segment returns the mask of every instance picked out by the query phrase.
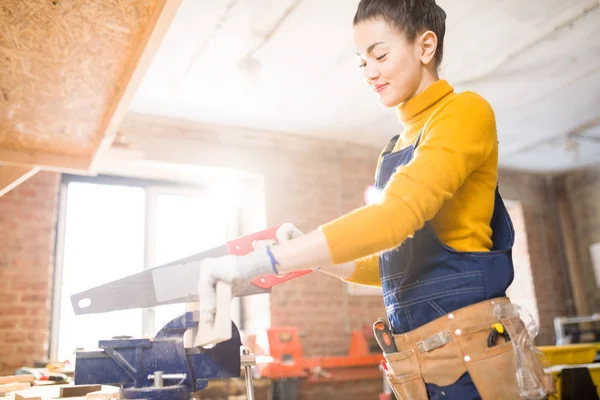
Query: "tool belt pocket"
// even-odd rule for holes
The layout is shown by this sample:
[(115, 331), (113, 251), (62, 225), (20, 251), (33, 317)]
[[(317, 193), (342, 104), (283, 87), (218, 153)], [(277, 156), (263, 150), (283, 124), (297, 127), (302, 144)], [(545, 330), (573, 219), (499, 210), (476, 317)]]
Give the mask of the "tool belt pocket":
[(465, 361), (467, 369), (480, 395), (483, 400), (507, 400), (520, 398), (516, 378), (516, 365), (512, 342), (507, 342), (465, 357)]
[(398, 400), (421, 400), (428, 399), (428, 396), (425, 384), (422, 377), (419, 373), (411, 373), (403, 376), (388, 376), (388, 379), (393, 392)]
[(396, 353), (384, 354), (387, 363), (388, 373), (387, 377), (391, 387), (398, 400), (419, 400), (428, 398), (425, 383), (421, 375), (419, 361), (417, 357), (412, 349), (408, 349)]

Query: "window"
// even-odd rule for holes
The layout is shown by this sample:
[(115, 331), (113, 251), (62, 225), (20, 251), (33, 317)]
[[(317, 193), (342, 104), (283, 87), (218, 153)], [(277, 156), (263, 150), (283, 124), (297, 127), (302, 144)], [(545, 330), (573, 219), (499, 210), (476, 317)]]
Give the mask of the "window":
[(528, 311), (535, 320), (539, 323), (539, 314), (530, 261), (526, 227), (521, 203), (517, 201), (505, 200), (505, 204), (514, 226), (515, 232), (515, 242), (512, 253), (515, 275), (512, 285), (508, 288), (507, 293), (513, 303), (522, 307)]
[[(112, 281), (219, 245), (237, 236), (237, 208), (234, 201), (228, 202), (215, 190), (168, 186), (139, 181), (103, 179), (95, 181), (67, 177), (61, 188), (61, 208), (57, 241), (57, 263), (51, 349), (51, 356), (63, 360), (70, 358), (77, 348), (94, 349), (99, 341), (121, 335), (152, 337), (170, 320), (186, 311), (187, 304), (173, 304), (143, 310), (138, 309), (74, 316), (69, 297), (74, 293)], [(239, 301), (232, 302), (233, 319), (239, 327)]]

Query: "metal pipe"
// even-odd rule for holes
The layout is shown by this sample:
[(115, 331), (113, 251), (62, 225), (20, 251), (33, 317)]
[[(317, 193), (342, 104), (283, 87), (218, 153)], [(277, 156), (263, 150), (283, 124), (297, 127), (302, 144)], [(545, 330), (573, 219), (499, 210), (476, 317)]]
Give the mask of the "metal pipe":
[(557, 317), (554, 319), (558, 319), (563, 325), (570, 324), (588, 322), (595, 322), (600, 321), (600, 314), (594, 314), (586, 316), (564, 317)]
[(154, 380), (158, 379), (160, 374), (160, 379), (165, 380), (177, 380), (186, 379), (187, 375), (183, 373), (165, 374), (161, 371), (158, 371), (153, 374), (149, 374), (148, 377), (149, 380)]
[(245, 380), (247, 396), (247, 400), (255, 400), (253, 388), (252, 371), (252, 367), (256, 365), (256, 360), (254, 356), (247, 347), (242, 347), (241, 365), (244, 369), (245, 376)]

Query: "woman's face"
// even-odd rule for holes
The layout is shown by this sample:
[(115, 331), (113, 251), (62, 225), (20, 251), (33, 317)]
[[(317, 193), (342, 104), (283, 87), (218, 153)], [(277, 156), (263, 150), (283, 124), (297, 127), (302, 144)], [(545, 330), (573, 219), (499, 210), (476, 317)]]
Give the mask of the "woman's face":
[(421, 48), (416, 39), (412, 44), (407, 40), (404, 34), (380, 19), (360, 21), (354, 28), (354, 39), (360, 65), (364, 70), (364, 74), (367, 83), (377, 95), (381, 104), (387, 107), (395, 107), (413, 97), (418, 89), (422, 80)]

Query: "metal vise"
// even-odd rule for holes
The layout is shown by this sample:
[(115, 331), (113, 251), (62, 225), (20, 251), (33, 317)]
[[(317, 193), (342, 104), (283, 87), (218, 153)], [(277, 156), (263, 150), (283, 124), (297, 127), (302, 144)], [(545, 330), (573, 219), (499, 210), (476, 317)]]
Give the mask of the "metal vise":
[(197, 327), (197, 313), (187, 312), (166, 324), (153, 339), (125, 339), (103, 340), (98, 343), (101, 350), (77, 352), (76, 357), (74, 380), (76, 385), (95, 384), (117, 385), (121, 387), (121, 399), (177, 400), (189, 399), (194, 392), (207, 388), (208, 380), (240, 377), (242, 364), (241, 359), (241, 342), (238, 329), (232, 321), (232, 338), (209, 349), (196, 347), (184, 348), (184, 335), (186, 331)]

